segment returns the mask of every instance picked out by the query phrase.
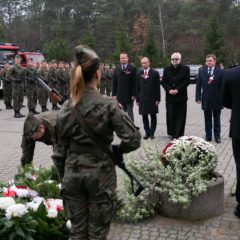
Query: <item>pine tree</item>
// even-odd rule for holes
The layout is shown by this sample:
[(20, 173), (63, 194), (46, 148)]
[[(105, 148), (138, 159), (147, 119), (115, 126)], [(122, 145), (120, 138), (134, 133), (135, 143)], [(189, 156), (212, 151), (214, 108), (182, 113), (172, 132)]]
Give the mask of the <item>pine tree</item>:
[(209, 53), (215, 54), (219, 63), (224, 63), (226, 62), (226, 58), (225, 45), (224, 36), (223, 32), (220, 27), (219, 23), (216, 17), (215, 16), (211, 19), (210, 24), (208, 30), (206, 34), (205, 41), (205, 53), (207, 54), (211, 54)]
[(159, 48), (157, 44), (155, 36), (154, 27), (152, 21), (149, 21), (148, 28), (147, 36), (145, 40), (143, 48), (142, 55), (147, 57), (149, 58), (151, 62), (151, 66), (154, 67), (159, 67), (160, 61), (160, 53)]
[(119, 56), (121, 52), (126, 52), (131, 59), (133, 57), (131, 45), (130, 41), (130, 37), (126, 25), (127, 27), (126, 21), (125, 23), (124, 19), (121, 14), (123, 13), (120, 13), (120, 15), (118, 19), (118, 27), (116, 35), (116, 49), (113, 56), (114, 59), (117, 63), (119, 60)]
[(43, 52), (45, 53), (48, 59), (48, 60), (55, 59), (59, 61), (63, 61), (62, 60), (66, 61), (70, 60), (69, 58), (69, 54), (70, 50), (69, 49), (69, 45), (65, 39), (62, 27), (60, 25), (56, 24), (55, 29), (55, 38), (51, 41), (50, 42), (45, 44)]
[(1, 23), (0, 24), (0, 41), (4, 41), (5, 38), (3, 29)]

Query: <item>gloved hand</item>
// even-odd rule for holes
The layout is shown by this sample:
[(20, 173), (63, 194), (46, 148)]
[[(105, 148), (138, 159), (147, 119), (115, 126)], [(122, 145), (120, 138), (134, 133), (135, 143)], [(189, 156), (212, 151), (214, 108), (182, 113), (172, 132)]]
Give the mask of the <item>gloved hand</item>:
[(120, 167), (119, 165), (124, 165), (123, 152), (120, 148), (120, 146), (118, 145), (112, 145), (112, 150), (117, 160), (116, 164)]

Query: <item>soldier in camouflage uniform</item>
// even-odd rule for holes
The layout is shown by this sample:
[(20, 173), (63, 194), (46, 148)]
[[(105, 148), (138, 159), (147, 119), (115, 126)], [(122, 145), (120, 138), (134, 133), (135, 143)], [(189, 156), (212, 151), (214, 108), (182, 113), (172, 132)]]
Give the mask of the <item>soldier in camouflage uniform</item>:
[(23, 73), (25, 81), (25, 86), (28, 102), (29, 113), (36, 114), (40, 113), (35, 110), (35, 109), (37, 105), (37, 84), (38, 86), (37, 79), (37, 70), (34, 66), (32, 59), (31, 58), (28, 62), (28, 64), (26, 70), (25, 68)]
[(2, 80), (3, 84), (3, 91), (4, 103), (6, 107), (6, 109), (13, 109), (12, 104), (11, 106), (12, 100), (12, 85), (10, 79), (7, 78), (7, 73), (9, 69), (9, 64), (7, 61), (5, 64), (4, 62), (4, 66), (1, 70), (0, 75), (0, 79)]
[(22, 150), (21, 165), (24, 166), (27, 164), (32, 164), (34, 154), (35, 146), (35, 142), (37, 141), (45, 143), (47, 145), (53, 145), (54, 135), (57, 117), (56, 112), (47, 111), (49, 112), (41, 113), (39, 114), (34, 116), (31, 114), (28, 115), (24, 123), (22, 142), (21, 146)]
[(110, 96), (111, 95), (112, 83), (113, 78), (114, 74), (114, 73), (108, 64), (106, 64), (105, 67), (106, 83), (106, 92), (107, 96)]
[(7, 78), (10, 79), (10, 80), (12, 84), (12, 91), (13, 103), (13, 107), (15, 114), (14, 113), (14, 118), (19, 118), (26, 117), (20, 113), (20, 110), (22, 106), (24, 94), (24, 85), (23, 70), (20, 64), (21, 63), (21, 59), (19, 55), (16, 55), (15, 58), (15, 65), (11, 68), (9, 70), (7, 74)]
[(100, 92), (102, 95), (105, 94), (106, 84), (106, 80), (107, 82), (106, 76), (105, 65), (103, 64), (101, 64), (101, 69), (100, 67), (101, 71), (101, 81), (99, 85), (100, 85)]
[(59, 62), (58, 75), (58, 86), (59, 92), (61, 95), (62, 96), (66, 98), (68, 94), (68, 84), (67, 73), (66, 71), (64, 62)]
[[(51, 66), (49, 70), (48, 77), (49, 84), (50, 88), (53, 88), (58, 89), (58, 68), (57, 70), (58, 65), (56, 60), (52, 60), (51, 62)], [(51, 99), (52, 105), (52, 110), (59, 110), (59, 108), (58, 108), (56, 100), (55, 101), (52, 97)]]
[[(72, 111), (75, 106), (94, 134), (98, 135), (109, 149), (112, 149), (111, 145), (115, 132), (122, 141), (117, 147), (123, 154), (137, 149), (140, 145), (141, 137), (138, 129), (125, 113), (119, 107), (118, 103), (114, 100), (102, 97), (97, 90), (97, 84), (100, 80), (101, 76), (99, 58), (93, 50), (85, 46), (79, 45), (75, 50), (76, 65), (72, 72), (75, 77), (70, 80), (77, 87), (72, 89), (71, 94), (72, 99), (65, 102), (58, 115), (56, 131), (57, 135), (56, 145), (54, 149), (53, 159), (58, 169), (63, 188), (62, 189), (62, 194), (64, 201), (64, 207), (67, 219), (71, 219), (70, 240), (106, 240), (109, 230), (111, 221), (113, 217), (116, 204), (116, 175), (115, 166), (113, 162), (94, 142), (79, 124), (78, 120)], [(85, 86), (82, 93), (76, 89), (80, 86)]]
[[(39, 103), (42, 109), (42, 112), (44, 112), (48, 111), (47, 107), (47, 103), (49, 96), (48, 92), (44, 89), (43, 88), (39, 83), (38, 85), (38, 95)], [(47, 85), (48, 83), (48, 66), (46, 61), (43, 61), (40, 68), (37, 73), (37, 77), (41, 78)]]
[(67, 82), (68, 86), (66, 99), (67, 97), (67, 100), (70, 96), (70, 77), (71, 71), (70, 64), (69, 63), (65, 63), (65, 70)]

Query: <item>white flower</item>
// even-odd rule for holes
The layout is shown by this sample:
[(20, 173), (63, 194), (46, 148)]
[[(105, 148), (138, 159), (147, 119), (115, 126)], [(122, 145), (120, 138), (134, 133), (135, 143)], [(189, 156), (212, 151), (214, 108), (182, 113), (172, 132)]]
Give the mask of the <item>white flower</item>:
[(29, 196), (33, 198), (37, 197), (38, 195), (38, 193), (37, 192), (33, 190), (29, 190)]
[(70, 230), (72, 226), (71, 221), (72, 220), (68, 220), (66, 223), (67, 228)]
[(47, 217), (52, 218), (56, 218), (58, 214), (58, 210), (57, 212), (56, 208), (49, 208), (48, 211)]
[(15, 204), (16, 204), (14, 199), (11, 197), (1, 197), (0, 200), (0, 209), (5, 210), (9, 207)]
[(51, 184), (55, 182), (52, 180), (47, 180), (43, 182), (46, 183)]
[(57, 210), (63, 209), (63, 200), (61, 199), (54, 199), (50, 198), (52, 199), (47, 199), (46, 205), (50, 208), (55, 208)]
[(8, 207), (5, 214), (6, 218), (9, 220), (13, 217), (21, 217), (28, 212), (28, 211), (25, 205), (21, 204), (15, 204), (13, 205)]

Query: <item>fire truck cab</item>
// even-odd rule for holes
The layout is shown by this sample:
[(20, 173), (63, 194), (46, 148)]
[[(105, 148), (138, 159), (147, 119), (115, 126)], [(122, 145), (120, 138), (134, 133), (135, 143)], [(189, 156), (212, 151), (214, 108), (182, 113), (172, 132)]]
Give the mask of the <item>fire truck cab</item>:
[(26, 67), (29, 60), (30, 59), (32, 59), (35, 64), (40, 63), (45, 60), (44, 55), (40, 52), (19, 52), (19, 54), (21, 58), (21, 65), (24, 67)]
[[(0, 42), (0, 70), (3, 66), (4, 62), (8, 61), (10, 65), (13, 65), (15, 56), (18, 53), (19, 49), (19, 45), (18, 45), (14, 43), (4, 43)], [(0, 93), (2, 93), (2, 81), (0, 81)]]

